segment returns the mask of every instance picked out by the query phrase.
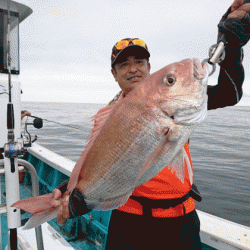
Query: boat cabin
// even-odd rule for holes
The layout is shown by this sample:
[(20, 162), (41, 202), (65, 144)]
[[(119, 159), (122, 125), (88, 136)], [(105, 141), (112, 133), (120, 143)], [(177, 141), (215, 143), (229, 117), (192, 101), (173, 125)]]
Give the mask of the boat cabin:
[[(0, 151), (4, 146), (7, 141), (7, 104), (9, 101), (9, 84), (8, 55), (8, 38), (10, 41), (10, 54), (11, 62), (10, 66), (11, 80), (11, 95), (12, 101), (14, 105), (15, 123), (15, 128), (14, 132), (15, 136), (15, 140), (20, 137), (20, 124), (21, 120), (20, 115), (21, 109), (20, 105), (21, 99), (21, 89), (20, 82), (18, 79), (18, 75), (20, 74), (19, 45), (19, 24), (25, 19), (32, 13), (32, 9), (22, 4), (13, 1), (5, 0), (1, 0), (0, 3)], [(8, 2), (10, 2), (9, 7), (10, 21), (10, 25), (9, 38), (8, 36)]]

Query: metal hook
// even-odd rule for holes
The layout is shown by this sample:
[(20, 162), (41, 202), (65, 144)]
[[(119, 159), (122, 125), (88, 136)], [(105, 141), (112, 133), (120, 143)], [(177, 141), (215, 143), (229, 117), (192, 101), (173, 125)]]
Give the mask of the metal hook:
[[(213, 66), (211, 73), (210, 71), (209, 76), (211, 76), (216, 70), (216, 65), (214, 64), (212, 64), (212, 68)], [(203, 65), (205, 62), (209, 63), (209, 59), (204, 59), (201, 64)]]

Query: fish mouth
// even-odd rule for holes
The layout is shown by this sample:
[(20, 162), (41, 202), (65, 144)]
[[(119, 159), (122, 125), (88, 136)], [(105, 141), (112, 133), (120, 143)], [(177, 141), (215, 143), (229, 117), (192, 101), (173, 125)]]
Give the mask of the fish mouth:
[(201, 64), (201, 63), (198, 59), (194, 58), (195, 59), (192, 59), (193, 64), (194, 76), (194, 77), (198, 79), (202, 79), (206, 76), (208, 69), (207, 63)]

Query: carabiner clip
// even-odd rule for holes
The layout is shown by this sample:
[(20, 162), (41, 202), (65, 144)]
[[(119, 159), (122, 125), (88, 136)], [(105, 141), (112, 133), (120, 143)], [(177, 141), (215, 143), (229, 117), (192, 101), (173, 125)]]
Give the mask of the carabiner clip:
[(220, 41), (219, 44), (215, 44), (210, 47), (209, 50), (209, 58), (202, 61), (202, 64), (206, 62), (207, 62), (213, 66), (213, 68), (209, 75), (210, 76), (215, 72), (216, 68), (216, 63), (218, 63), (222, 62), (225, 58), (225, 46), (224, 42)]
[(225, 58), (225, 47), (224, 42), (220, 41), (222, 42), (219, 42), (219, 44), (215, 44), (210, 47), (209, 52), (209, 58), (208, 63), (214, 65), (214, 64), (222, 62)]

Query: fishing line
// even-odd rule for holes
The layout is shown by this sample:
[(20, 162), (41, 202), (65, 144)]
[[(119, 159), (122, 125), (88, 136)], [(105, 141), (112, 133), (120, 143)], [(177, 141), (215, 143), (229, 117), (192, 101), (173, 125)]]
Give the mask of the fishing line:
[(85, 131), (79, 128), (73, 126), (67, 125), (57, 122), (46, 119), (44, 119), (34, 116), (30, 115), (29, 117), (31, 117), (41, 119), (45, 121), (57, 124), (62, 126), (71, 128), (85, 132)]

